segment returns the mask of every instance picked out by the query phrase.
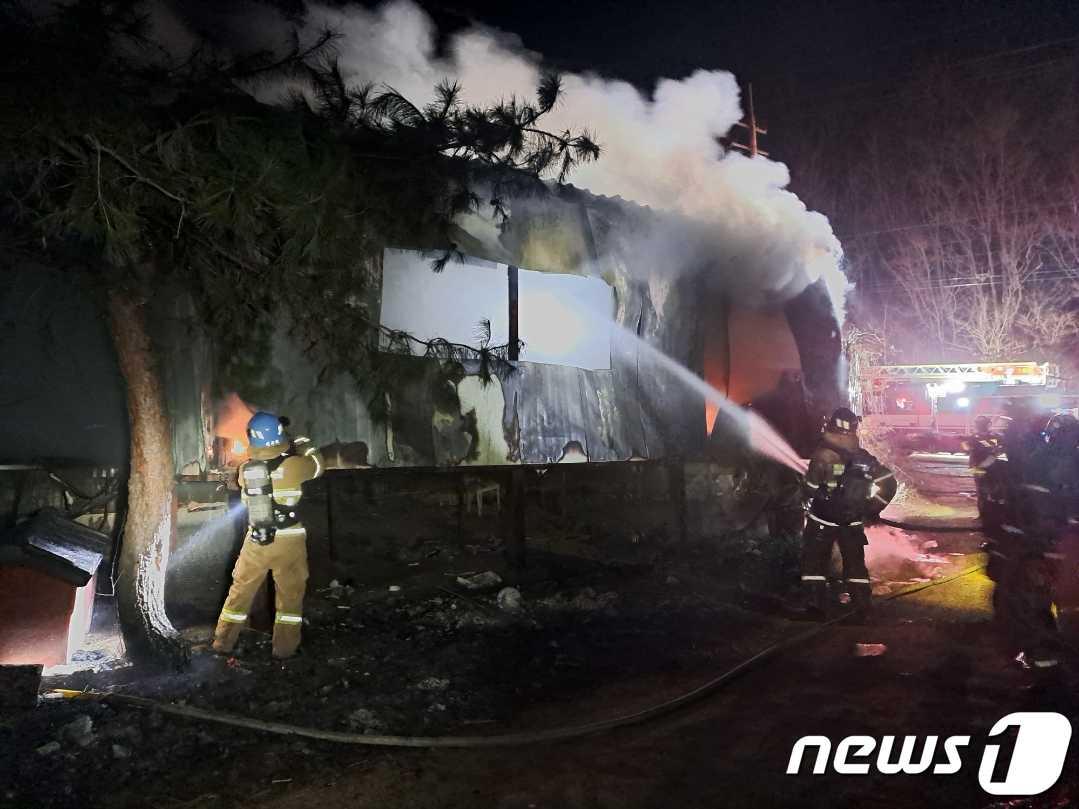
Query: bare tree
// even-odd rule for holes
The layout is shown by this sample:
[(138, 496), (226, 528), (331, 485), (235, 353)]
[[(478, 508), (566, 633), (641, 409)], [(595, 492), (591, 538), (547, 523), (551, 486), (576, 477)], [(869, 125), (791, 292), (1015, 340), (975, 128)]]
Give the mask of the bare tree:
[[(1065, 69), (1004, 86), (973, 70), (964, 74), (952, 68), (924, 70), (924, 81), (859, 120), (857, 130), (802, 148), (810, 171), (794, 173), (819, 187), (810, 192), (834, 202), (828, 210), (843, 242), (856, 286), (855, 320), (880, 329), (883, 310), (890, 311), (887, 337), (908, 360), (1005, 360), (1023, 356), (1041, 359), (1063, 359), (1069, 341), (1079, 335), (1079, 322), (1072, 306), (1079, 293), (1079, 162), (1074, 145), (1077, 111), (1069, 99), (1075, 77)], [(819, 155), (833, 143), (842, 143), (843, 154)]]
[(989, 103), (977, 109), (968, 104), (964, 118), (950, 126), (948, 137), (916, 140), (900, 162), (906, 171), (895, 171), (896, 154), (877, 152), (871, 165), (872, 181), (864, 186), (883, 225), (866, 259), (877, 260), (909, 305), (908, 316), (925, 331), (927, 348), (936, 345), (976, 359), (1007, 359), (1026, 352), (1051, 350), (1076, 331), (1077, 321), (1067, 306), (1079, 287), (1066, 269), (1075, 265), (1078, 226), (1054, 213), (1060, 190), (1034, 140), (1035, 135), (1016, 109)]
[(880, 364), (885, 353), (886, 341), (884, 335), (876, 330), (863, 328), (857, 325), (852, 321), (848, 321), (843, 330), (843, 354), (847, 362), (849, 397), (851, 403), (857, 408), (880, 413), (882, 403), (874, 395), (874, 391), (866, 386), (868, 371), (872, 366)]

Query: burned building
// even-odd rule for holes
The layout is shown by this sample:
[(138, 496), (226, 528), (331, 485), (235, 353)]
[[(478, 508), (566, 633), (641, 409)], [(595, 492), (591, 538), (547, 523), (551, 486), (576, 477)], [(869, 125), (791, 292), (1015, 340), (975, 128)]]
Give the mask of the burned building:
[[(476, 216), (461, 222), (457, 248), (463, 256), (435, 275), (429, 267), (433, 256), (404, 245), (388, 246), (372, 275), (369, 295), (360, 303), (385, 330), (406, 332), (420, 340), (443, 339), (463, 343), (523, 341), (515, 372), (482, 379), (469, 361), (450, 373), (439, 362), (417, 356), (410, 372), (388, 381), (377, 415), (371, 411), (370, 393), (346, 374), (319, 378), (319, 367), (286, 332), (271, 335), (255, 396), (241, 388), (223, 409), (214, 396), (212, 347), (182, 295), (171, 300), (164, 348), (177, 473), (201, 474), (243, 447), (244, 404), (289, 415), (296, 431), (316, 437), (342, 465), (427, 466), (547, 463), (559, 459), (568, 443), (577, 442), (591, 462), (670, 457), (701, 458), (723, 447), (719, 435), (709, 440), (717, 421), (715, 409), (666, 370), (642, 358), (635, 336), (684, 365), (737, 403), (759, 409), (798, 449), (806, 452), (821, 416), (843, 398), (839, 327), (823, 282), (813, 284), (791, 299), (746, 292), (748, 279), (738, 278), (738, 267), (713, 267), (706, 256), (665, 256), (683, 232), (692, 239), (692, 223), (615, 198), (599, 197), (569, 186), (546, 195), (514, 200), (508, 221), (500, 225)], [(237, 390), (228, 379), (217, 379), (217, 389)]]

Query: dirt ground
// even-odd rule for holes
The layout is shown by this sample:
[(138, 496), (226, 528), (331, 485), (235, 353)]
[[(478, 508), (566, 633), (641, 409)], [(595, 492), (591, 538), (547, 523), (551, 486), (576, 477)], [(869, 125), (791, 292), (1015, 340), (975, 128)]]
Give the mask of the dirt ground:
[[(988, 605), (991, 584), (980, 571), (904, 598), (892, 595), (968, 570), (982, 561), (977, 534), (912, 533), (874, 526), (869, 555), (878, 604), (868, 625), (838, 624), (755, 667), (719, 691), (655, 721), (573, 741), (503, 749), (443, 750), (358, 747), (276, 735), (95, 702), (50, 700), (1, 722), (0, 803), (15, 807), (397, 807), (751, 807), (1069, 806), (1079, 799), (1079, 757), (1070, 755), (1058, 785), (1038, 798), (1003, 802), (978, 787), (976, 767), (988, 728), (1011, 710), (1055, 710), (1076, 715), (1074, 659), (1058, 682), (1038, 680), (1015, 664), (995, 636)], [(534, 550), (524, 571), (509, 569), (497, 544), (473, 547), (444, 566), (405, 563), (392, 585), (353, 582), (311, 593), (306, 610), (310, 622), (301, 657), (282, 663), (270, 661), (267, 635), (251, 632), (234, 659), (199, 652), (189, 671), (151, 676), (126, 668), (49, 677), (46, 686), (113, 690), (304, 726), (365, 734), (482, 735), (574, 725), (634, 712), (691, 690), (779, 640), (800, 635), (811, 625), (795, 619), (796, 545), (749, 536), (673, 549), (639, 563), (595, 561), (564, 552)], [(969, 765), (955, 776), (785, 775), (792, 744), (806, 735), (971, 735)], [(957, 524), (972, 517), (970, 482), (960, 465), (928, 458), (911, 464), (913, 482), (889, 516)], [(472, 590), (456, 577), (494, 571), (502, 581)], [(884, 655), (856, 656), (858, 644), (885, 644)], [(205, 640), (206, 626), (186, 629), (194, 641)]]

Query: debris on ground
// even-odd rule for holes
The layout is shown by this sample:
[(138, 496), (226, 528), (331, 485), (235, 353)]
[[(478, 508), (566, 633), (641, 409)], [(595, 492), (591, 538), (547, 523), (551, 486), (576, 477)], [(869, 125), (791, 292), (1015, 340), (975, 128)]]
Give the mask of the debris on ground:
[(494, 588), (502, 583), (502, 579), (498, 574), (489, 570), (482, 573), (467, 575), (457, 576), (455, 582), (469, 590), (476, 591)]
[(496, 602), (503, 611), (514, 613), (523, 610), (523, 600), (520, 591), (512, 587), (505, 587), (496, 595)]
[(354, 730), (371, 734), (380, 733), (386, 730), (386, 725), (371, 709), (361, 708), (350, 713), (347, 720), (349, 727)]
[(93, 729), (93, 721), (89, 715), (83, 714), (62, 727), (60, 731), (60, 736), (63, 740), (81, 747), (87, 747), (95, 741)]
[(446, 689), (450, 684), (450, 680), (445, 678), (433, 677), (428, 677), (418, 683), (417, 688), (426, 691), (437, 691)]

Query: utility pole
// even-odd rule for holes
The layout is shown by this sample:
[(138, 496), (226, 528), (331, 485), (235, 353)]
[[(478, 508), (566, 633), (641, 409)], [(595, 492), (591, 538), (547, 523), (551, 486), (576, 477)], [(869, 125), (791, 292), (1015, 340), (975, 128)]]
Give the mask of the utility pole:
[(734, 124), (749, 131), (749, 145), (743, 144), (731, 140), (730, 147), (744, 151), (752, 157), (759, 155), (769, 157), (768, 152), (759, 149), (758, 136), (767, 134), (767, 130), (759, 126), (755, 115), (752, 84), (748, 84), (748, 121), (740, 121)]

